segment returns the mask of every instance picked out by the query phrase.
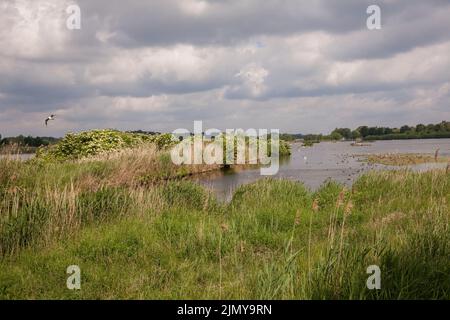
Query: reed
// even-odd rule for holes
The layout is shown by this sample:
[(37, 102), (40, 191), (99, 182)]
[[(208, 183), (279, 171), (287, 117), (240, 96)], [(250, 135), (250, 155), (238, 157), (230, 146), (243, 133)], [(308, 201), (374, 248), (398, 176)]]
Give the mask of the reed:
[[(333, 182), (328, 182), (315, 192), (308, 191), (302, 184), (290, 181), (265, 179), (237, 189), (230, 204), (219, 202), (205, 189), (189, 181), (160, 179), (146, 184), (139, 179), (144, 174), (159, 175), (151, 170), (162, 170), (166, 164), (161, 150), (145, 149), (65, 163), (37, 163), (0, 159), (0, 298), (43, 299), (165, 299), (217, 299), (450, 299), (449, 266), (450, 246), (450, 176), (446, 170), (435, 170), (423, 173), (407, 171), (371, 172), (361, 176), (349, 190)], [(66, 267), (73, 264), (79, 265), (82, 273), (82, 291), (71, 291), (66, 288)], [(381, 267), (382, 289), (373, 291), (366, 288), (366, 268), (373, 263)]]

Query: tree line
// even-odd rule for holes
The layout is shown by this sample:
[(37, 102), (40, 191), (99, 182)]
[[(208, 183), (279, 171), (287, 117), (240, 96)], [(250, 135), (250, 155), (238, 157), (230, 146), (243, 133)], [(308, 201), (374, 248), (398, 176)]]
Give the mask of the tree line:
[(437, 124), (418, 124), (415, 126), (404, 125), (399, 128), (359, 126), (357, 129), (343, 128), (335, 128), (329, 135), (315, 134), (309, 134), (305, 135), (299, 134), (282, 134), (281, 137), (285, 140), (289, 141), (297, 139), (301, 139), (315, 142), (331, 140), (369, 140), (383, 140), (406, 139), (448, 138), (450, 138), (450, 122), (446, 121), (443, 121)]
[(13, 145), (28, 147), (34, 147), (47, 146), (51, 144), (53, 144), (59, 141), (60, 140), (59, 138), (49, 137), (42, 137), (36, 136), (38, 137), (20, 135), (15, 137), (8, 137), (2, 138), (2, 136), (0, 133), (0, 146), (4, 146)]
[(337, 128), (331, 133), (332, 139), (337, 140), (343, 139), (350, 140), (360, 139), (367, 140), (382, 140), (405, 139), (437, 138), (450, 138), (450, 122), (444, 121), (437, 124), (420, 124), (413, 126), (404, 125), (399, 128), (381, 127), (375, 127), (361, 126), (354, 130), (350, 130), (349, 128)]

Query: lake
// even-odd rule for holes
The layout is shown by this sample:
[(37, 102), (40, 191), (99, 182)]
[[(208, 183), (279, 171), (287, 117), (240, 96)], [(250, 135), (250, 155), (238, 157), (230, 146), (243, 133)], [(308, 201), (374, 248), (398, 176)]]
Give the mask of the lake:
[[(278, 174), (272, 177), (302, 181), (309, 189), (314, 190), (321, 186), (328, 178), (344, 184), (350, 186), (357, 177), (369, 170), (392, 169), (398, 169), (398, 167), (380, 165), (376, 164), (372, 165), (362, 161), (365, 154), (408, 153), (423, 153), (434, 154), (439, 147), (439, 156), (450, 156), (450, 139), (425, 139), (421, 140), (396, 140), (371, 142), (369, 146), (351, 146), (351, 142), (322, 142), (311, 147), (302, 147), (300, 142), (291, 144), (292, 156), (281, 160)], [(264, 177), (260, 175), (260, 169), (235, 170), (229, 169), (197, 176), (192, 179), (212, 190), (219, 198), (226, 201), (230, 200), (235, 189), (241, 185), (253, 182)], [(433, 168), (445, 168), (447, 163), (428, 163), (408, 166), (411, 170), (422, 171)]]

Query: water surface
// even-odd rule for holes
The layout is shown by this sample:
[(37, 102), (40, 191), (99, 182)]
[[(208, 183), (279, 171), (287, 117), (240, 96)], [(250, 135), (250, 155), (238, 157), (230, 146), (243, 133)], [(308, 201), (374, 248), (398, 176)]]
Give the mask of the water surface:
[[(285, 159), (281, 159), (279, 173), (272, 177), (302, 181), (309, 189), (314, 190), (321, 186), (328, 178), (350, 186), (359, 175), (369, 170), (390, 169), (396, 169), (400, 167), (386, 166), (377, 164), (372, 165), (362, 161), (367, 154), (406, 153), (434, 154), (439, 147), (439, 156), (450, 156), (450, 139), (425, 139), (421, 140), (396, 140), (371, 142), (369, 146), (351, 146), (351, 142), (322, 142), (311, 147), (302, 147), (300, 142), (291, 144), (292, 156)], [(259, 169), (237, 170), (225, 170), (201, 175), (192, 178), (196, 181), (210, 189), (221, 199), (230, 200), (235, 189), (240, 185), (250, 183), (262, 178)], [(411, 170), (421, 171), (436, 168), (445, 167), (446, 163), (428, 163), (408, 166)]]

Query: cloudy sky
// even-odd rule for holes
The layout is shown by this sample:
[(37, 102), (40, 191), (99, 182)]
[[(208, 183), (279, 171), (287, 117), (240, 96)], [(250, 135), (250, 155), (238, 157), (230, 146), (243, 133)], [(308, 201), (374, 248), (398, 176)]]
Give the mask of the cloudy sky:
[[(398, 126), (404, 124), (431, 123), (450, 119), (450, 0), (307, 0), (152, 0), (148, 1), (126, 0), (0, 0), (0, 132), (3, 136), (21, 134), (62, 136), (67, 132), (98, 128), (136, 129), (170, 131), (179, 128), (192, 129), (194, 120), (203, 120), (205, 128), (277, 128), (284, 132), (328, 132), (336, 127), (355, 127), (359, 125)], [(382, 30), (368, 30), (366, 9), (371, 3), (381, 7)], [(66, 7), (76, 3), (81, 9), (81, 30), (68, 30)], [(57, 119), (46, 128), (42, 121), (50, 114), (57, 114)]]

